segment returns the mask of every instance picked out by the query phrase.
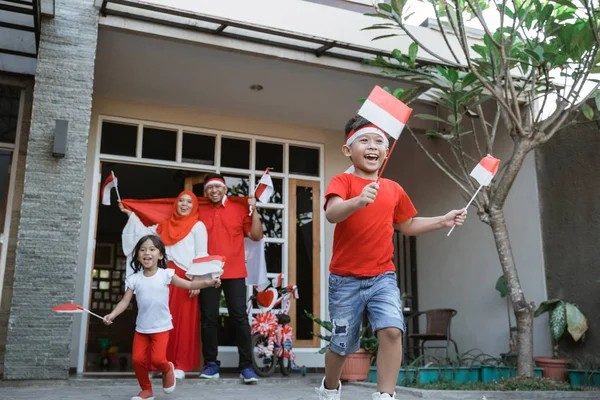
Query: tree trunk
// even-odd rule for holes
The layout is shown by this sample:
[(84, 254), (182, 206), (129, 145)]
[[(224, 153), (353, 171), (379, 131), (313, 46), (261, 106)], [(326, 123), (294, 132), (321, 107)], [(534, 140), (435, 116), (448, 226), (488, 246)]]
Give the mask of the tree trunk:
[(502, 270), (509, 290), (510, 299), (515, 313), (517, 324), (518, 354), (518, 365), (517, 374), (520, 376), (533, 376), (533, 318), (534, 308), (532, 304), (527, 303), (521, 287), (511, 246), (505, 219), (502, 209), (492, 207), (490, 211), (490, 222), (494, 236)]

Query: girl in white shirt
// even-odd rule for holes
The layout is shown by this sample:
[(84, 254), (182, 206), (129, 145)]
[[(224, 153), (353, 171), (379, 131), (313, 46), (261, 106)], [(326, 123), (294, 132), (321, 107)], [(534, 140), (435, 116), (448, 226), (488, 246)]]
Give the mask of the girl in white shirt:
[(167, 345), (169, 341), (169, 332), (173, 327), (171, 315), (169, 309), (169, 284), (188, 290), (198, 290), (209, 287), (220, 287), (220, 279), (188, 281), (176, 275), (174, 269), (168, 269), (165, 253), (165, 246), (159, 237), (155, 235), (147, 235), (140, 239), (133, 250), (131, 263), (134, 273), (127, 277), (125, 283), (125, 294), (112, 312), (104, 317), (105, 323), (109, 324), (127, 308), (135, 294), (138, 307), (138, 313), (132, 351), (132, 361), (135, 373), (142, 390), (138, 395), (131, 398), (131, 400), (153, 400), (152, 386), (148, 376), (148, 363), (162, 373), (163, 389), (164, 393), (171, 393), (175, 390), (176, 382), (173, 362), (167, 361)]

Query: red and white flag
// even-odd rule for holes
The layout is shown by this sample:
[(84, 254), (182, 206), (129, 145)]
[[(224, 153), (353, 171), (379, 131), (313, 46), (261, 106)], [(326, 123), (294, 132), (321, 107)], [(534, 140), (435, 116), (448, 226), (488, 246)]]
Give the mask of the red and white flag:
[(198, 258), (192, 260), (192, 264), (188, 269), (186, 273), (186, 277), (191, 280), (193, 276), (201, 276), (210, 274), (213, 280), (222, 275), (226, 257), (218, 256), (207, 256)]
[(101, 316), (90, 311), (83, 307), (73, 303), (65, 303), (60, 305), (59, 305), (52, 308), (52, 312), (63, 313), (79, 313), (86, 312), (94, 316), (103, 320), (105, 319)]
[(274, 188), (273, 183), (267, 167), (265, 172), (261, 178), (255, 192), (255, 198), (263, 203), (268, 203), (271, 197), (274, 192)]
[(379, 86), (375, 86), (362, 106), (357, 113), (365, 118), (391, 136), (395, 139), (398, 139), (412, 112), (412, 109)]
[(111, 174), (106, 178), (101, 190), (102, 198), (102, 204), (109, 206), (111, 205), (111, 190), (114, 188), (120, 201), (120, 197), (118, 191), (118, 183), (117, 179), (111, 170)]
[(481, 160), (478, 165), (474, 168), (470, 174), (481, 186), (488, 186), (491, 181), (497, 172), (501, 160), (495, 158), (489, 154)]

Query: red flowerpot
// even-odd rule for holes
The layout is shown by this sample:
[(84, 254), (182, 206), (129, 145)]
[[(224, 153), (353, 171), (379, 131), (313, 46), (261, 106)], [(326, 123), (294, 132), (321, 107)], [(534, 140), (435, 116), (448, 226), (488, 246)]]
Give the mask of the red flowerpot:
[(535, 357), (535, 362), (536, 366), (544, 369), (542, 376), (562, 381), (566, 381), (568, 374), (568, 364), (567, 360), (563, 358), (555, 359), (551, 357)]
[(362, 381), (366, 381), (369, 372), (371, 356), (371, 352), (368, 352), (363, 349), (359, 349), (358, 351), (347, 356), (341, 376), (341, 380), (351, 382)]

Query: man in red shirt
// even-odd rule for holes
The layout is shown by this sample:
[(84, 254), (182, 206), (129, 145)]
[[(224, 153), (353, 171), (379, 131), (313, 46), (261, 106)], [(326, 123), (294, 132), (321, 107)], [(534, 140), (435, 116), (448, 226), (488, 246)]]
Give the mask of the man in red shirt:
[[(208, 254), (226, 257), (223, 273), (221, 277), (222, 284), (221, 288), (207, 288), (200, 292), (202, 350), (205, 367), (199, 377), (208, 379), (219, 378), (218, 343), (217, 324), (219, 320), (219, 304), (222, 287), (229, 314), (235, 325), (239, 359), (240, 377), (246, 384), (253, 384), (258, 381), (252, 366), (251, 332), (246, 311), (247, 293), (245, 280), (247, 273), (245, 261), (244, 238), (246, 236), (255, 241), (261, 240), (263, 233), (262, 223), (256, 208), (256, 199), (249, 197), (248, 206), (228, 201), (226, 196), (227, 188), (223, 175), (209, 173), (204, 180), (204, 191), (211, 204), (199, 209), (199, 219), (205, 224), (208, 235)], [(251, 207), (252, 215), (248, 215)]]

